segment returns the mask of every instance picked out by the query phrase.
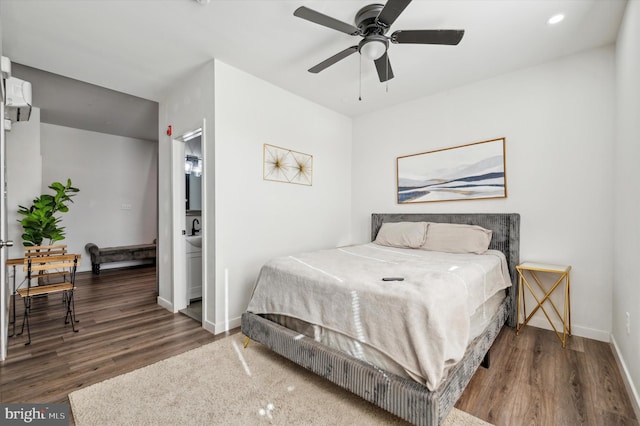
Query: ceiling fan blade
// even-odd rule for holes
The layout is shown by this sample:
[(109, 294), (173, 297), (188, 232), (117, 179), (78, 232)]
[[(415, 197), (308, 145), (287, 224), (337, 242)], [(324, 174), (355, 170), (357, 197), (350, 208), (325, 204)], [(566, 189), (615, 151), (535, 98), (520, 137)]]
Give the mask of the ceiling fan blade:
[(387, 2), (379, 14), (377, 18), (377, 22), (381, 23), (387, 28), (391, 26), (412, 0), (388, 0)]
[(321, 62), (308, 70), (309, 72), (314, 73), (318, 73), (323, 70), (332, 65), (354, 53), (358, 51), (358, 46), (352, 46), (340, 52)]
[(390, 38), (392, 43), (432, 44), (451, 45), (457, 45), (463, 37), (465, 30), (400, 30), (393, 33)]
[(328, 16), (306, 7), (302, 6), (294, 11), (294, 16), (299, 17), (306, 20), (350, 35), (359, 35), (360, 31), (357, 27)]
[(393, 72), (390, 63), (388, 59), (388, 54), (385, 52), (382, 56), (374, 61), (379, 76), (380, 82), (384, 82), (394, 78)]

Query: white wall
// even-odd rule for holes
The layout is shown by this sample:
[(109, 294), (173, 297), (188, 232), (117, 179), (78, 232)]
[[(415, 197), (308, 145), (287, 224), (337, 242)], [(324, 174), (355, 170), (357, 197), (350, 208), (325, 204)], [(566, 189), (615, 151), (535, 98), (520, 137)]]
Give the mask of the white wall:
[[(203, 230), (203, 240), (202, 255), (205, 260), (205, 278), (209, 277), (207, 282), (203, 284), (203, 323), (208, 322), (211, 315), (207, 310), (207, 306), (214, 303), (213, 299), (207, 300), (208, 288), (214, 289), (215, 252), (213, 243), (215, 238), (214, 227), (206, 223), (214, 223), (215, 217), (213, 188), (215, 179), (214, 162), (214, 61), (211, 60), (176, 81), (159, 105), (159, 174), (158, 178), (159, 196), (159, 235), (158, 244), (159, 303), (167, 309), (175, 311), (174, 276), (173, 262), (178, 253), (174, 253), (174, 247), (181, 247), (184, 253), (184, 240), (180, 232), (185, 229), (184, 204), (182, 202), (182, 212), (179, 217), (174, 213), (172, 199), (172, 178), (174, 174), (184, 182), (184, 156), (181, 160), (182, 169), (176, 169), (172, 161), (172, 153), (173, 137), (179, 137), (188, 131), (201, 127), (204, 119), (207, 126), (202, 142), (203, 157), (203, 187), (209, 188), (210, 194), (203, 194), (204, 209), (208, 214), (200, 219)], [(171, 124), (174, 136), (167, 136), (166, 131)], [(184, 294), (180, 295), (186, 303), (186, 284)], [(174, 222), (181, 225), (174, 227)]]
[[(66, 243), (70, 252), (84, 254), (79, 271), (90, 270), (90, 258), (84, 249), (85, 243), (92, 242), (104, 247), (118, 245), (139, 244), (153, 241), (157, 233), (157, 144), (153, 142), (40, 123), (40, 108), (33, 108), (29, 122), (14, 123), (7, 135), (8, 235), (15, 243), (9, 250), (9, 257), (22, 257), (24, 252), (21, 236), (23, 230), (18, 221), (22, 218), (17, 212), (18, 205), (30, 206), (34, 198), (44, 193), (54, 194), (48, 187), (53, 181), (65, 182), (68, 177), (80, 191), (74, 198), (68, 213), (61, 213), (62, 225), (66, 227)], [(139, 262), (104, 263), (103, 268), (116, 267)], [(18, 283), (23, 279), (24, 275), (17, 267), (16, 274)], [(131, 210), (122, 210), (122, 204), (130, 204)]]
[[(640, 383), (640, 297), (640, 286), (638, 285), (636, 264), (640, 255), (640, 221), (638, 217), (640, 210), (640, 170), (638, 166), (640, 160), (640, 54), (640, 1), (629, 1), (619, 34), (616, 49), (617, 134), (615, 148), (615, 177), (612, 187), (615, 193), (615, 231), (613, 265), (613, 319), (612, 336), (615, 347), (626, 369), (625, 374), (630, 385), (630, 396), (634, 401), (637, 415), (640, 416), (640, 398), (638, 394)], [(626, 312), (630, 314), (630, 333), (626, 333)]]
[[(215, 96), (216, 100), (216, 237), (217, 269), (216, 324), (218, 329), (237, 326), (241, 313), (245, 311), (261, 265), (273, 257), (300, 251), (334, 247), (348, 242), (351, 199), (350, 182), (352, 124), (350, 119), (294, 95), (216, 60)], [(263, 180), (263, 147), (265, 143), (313, 155), (313, 186), (307, 186)]]
[[(375, 212), (516, 212), (521, 214), (521, 260), (572, 265), (572, 306), (574, 334), (607, 341), (611, 327), (613, 160), (612, 146), (614, 135), (614, 53), (612, 48), (602, 48), (511, 73), (360, 117), (354, 121), (352, 224), (355, 241), (367, 241), (370, 237), (370, 213)], [(501, 137), (507, 137), (506, 149), (508, 198), (502, 199), (396, 205), (396, 157)], [(538, 315), (531, 324), (549, 328), (544, 317)]]
[[(31, 199), (43, 193), (54, 193), (48, 187), (54, 180), (64, 183), (70, 177), (74, 186), (80, 189), (69, 206), (69, 212), (60, 214), (66, 233), (65, 242), (70, 252), (83, 254), (80, 271), (91, 269), (90, 258), (84, 248), (87, 243), (91, 242), (103, 247), (149, 243), (156, 239), (157, 219), (157, 142), (148, 141), (41, 123), (42, 182), (38, 193), (30, 194)], [(123, 265), (114, 263), (101, 265), (104, 269)]]
[[(17, 213), (19, 204), (26, 207), (31, 205), (34, 198), (40, 195), (42, 190), (42, 158), (40, 148), (40, 108), (33, 108), (29, 121), (12, 123), (12, 130), (6, 133), (6, 141), (7, 162), (6, 166), (7, 186), (7, 218), (8, 222), (7, 231), (8, 239), (14, 241), (14, 246), (8, 249), (8, 258), (20, 258), (24, 256), (24, 248), (22, 241), (23, 228), (19, 222), (23, 217)], [(20, 285), (24, 279), (25, 275), (21, 267), (15, 267), (15, 274), (16, 286)], [(8, 279), (12, 281), (14, 272), (12, 267), (8, 271)]]
[(24, 249), (21, 236), (24, 230), (19, 222), (23, 217), (17, 213), (19, 204), (28, 208), (32, 203), (33, 199), (40, 195), (42, 190), (42, 158), (40, 148), (41, 129), (40, 124), (40, 108), (32, 108), (30, 120), (25, 122), (12, 123), (12, 130), (7, 133), (7, 159), (6, 172), (7, 180), (8, 238), (14, 241), (14, 246), (9, 249), (9, 258), (20, 258), (24, 256)]

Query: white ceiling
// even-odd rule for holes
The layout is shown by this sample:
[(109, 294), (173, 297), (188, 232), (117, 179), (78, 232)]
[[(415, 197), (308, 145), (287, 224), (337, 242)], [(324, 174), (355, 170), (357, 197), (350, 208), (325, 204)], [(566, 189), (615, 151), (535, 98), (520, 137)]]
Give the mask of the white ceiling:
[[(395, 76), (388, 86), (379, 82), (373, 64), (366, 62), (362, 65), (362, 101), (358, 101), (359, 81), (359, 55), (355, 54), (318, 74), (307, 73), (307, 69), (347, 47), (357, 44), (360, 39), (293, 17), (293, 10), (303, 5), (352, 24), (355, 13), (371, 0), (231, 0), (213, 0), (207, 5), (191, 0), (1, 0), (0, 19), (3, 36), (3, 54), (15, 62), (155, 101), (161, 100), (165, 90), (181, 76), (213, 57), (285, 89), (346, 115), (354, 116), (587, 49), (614, 43), (627, 0), (414, 0), (391, 27), (391, 32), (400, 29), (464, 29), (466, 33), (459, 46), (391, 45), (389, 54)], [(550, 15), (563, 12), (567, 18), (560, 24), (551, 27), (546, 22)]]

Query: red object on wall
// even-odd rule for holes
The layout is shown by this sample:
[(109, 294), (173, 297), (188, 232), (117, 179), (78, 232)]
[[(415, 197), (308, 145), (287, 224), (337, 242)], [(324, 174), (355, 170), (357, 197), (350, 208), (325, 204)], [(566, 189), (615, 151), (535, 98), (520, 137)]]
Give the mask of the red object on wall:
[(170, 124), (167, 129), (167, 132), (166, 132), (168, 136), (171, 136), (172, 134), (172, 127)]

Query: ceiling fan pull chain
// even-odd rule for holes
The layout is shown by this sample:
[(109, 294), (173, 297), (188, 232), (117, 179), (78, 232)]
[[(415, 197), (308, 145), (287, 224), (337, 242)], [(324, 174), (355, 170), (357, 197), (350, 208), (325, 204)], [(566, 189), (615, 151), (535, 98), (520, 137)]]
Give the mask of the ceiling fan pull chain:
[(362, 101), (362, 55), (360, 55), (359, 68), (359, 101)]

